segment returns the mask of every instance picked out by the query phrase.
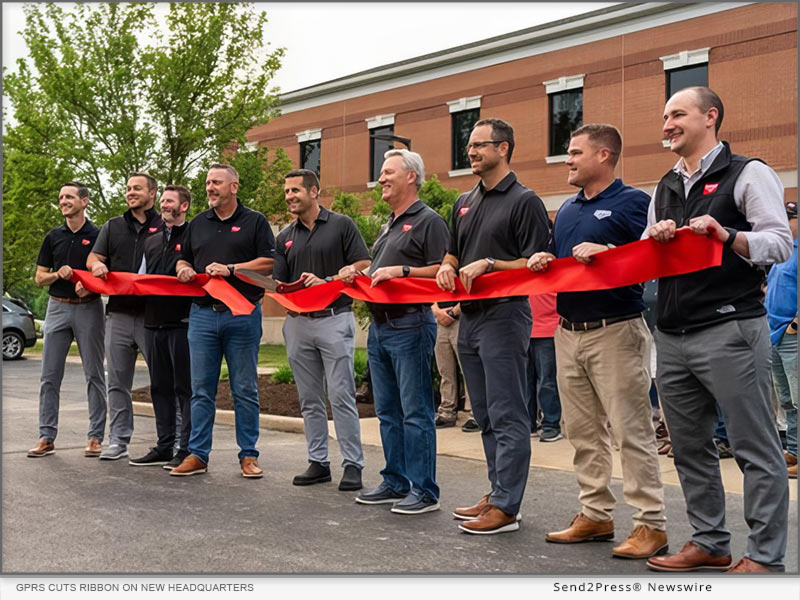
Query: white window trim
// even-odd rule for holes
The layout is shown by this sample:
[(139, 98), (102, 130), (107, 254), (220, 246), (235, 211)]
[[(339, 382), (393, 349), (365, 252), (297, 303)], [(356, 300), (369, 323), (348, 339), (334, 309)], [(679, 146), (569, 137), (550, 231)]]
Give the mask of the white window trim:
[(246, 142), (244, 146), (246, 150), (246, 151), (250, 152), (257, 151), (258, 149), (258, 143), (255, 141), (249, 141), (251, 142)]
[(463, 168), (465, 169), (452, 170), (448, 171), (448, 177), (452, 178), (464, 176), (473, 175), (473, 172), (471, 168)]
[(659, 57), (663, 64), (664, 71), (690, 66), (707, 63), (709, 62), (709, 53), (710, 47), (691, 50), (686, 50), (670, 55)]
[(378, 182), (376, 181), (366, 182), (366, 187), (369, 189), (371, 189), (375, 188), (378, 184)]
[(295, 134), (297, 138), (297, 142), (301, 143), (309, 141), (320, 140), (321, 136), (322, 128), (317, 128), (315, 129), (310, 129), (299, 132)]
[(671, 147), (670, 146), (670, 144), (669, 140), (665, 139), (662, 139), (661, 144), (662, 142), (662, 147), (667, 148)]
[(546, 93), (550, 94), (584, 87), (584, 82), (585, 74), (577, 74), (579, 75), (563, 76), (555, 79), (542, 82), (546, 89)]
[(564, 163), (569, 159), (569, 154), (565, 154), (561, 155), (556, 155), (544, 157), (547, 164), (551, 164)]
[(391, 125), (394, 125), (395, 119), (395, 114), (385, 114), (383, 115), (379, 115), (365, 119), (367, 123), (368, 129), (374, 129), (379, 127), (383, 127)]
[(453, 101), (448, 101), (447, 103), (450, 113), (454, 113), (480, 108), (481, 104), (481, 96), (473, 96), (469, 97), (463, 97)]

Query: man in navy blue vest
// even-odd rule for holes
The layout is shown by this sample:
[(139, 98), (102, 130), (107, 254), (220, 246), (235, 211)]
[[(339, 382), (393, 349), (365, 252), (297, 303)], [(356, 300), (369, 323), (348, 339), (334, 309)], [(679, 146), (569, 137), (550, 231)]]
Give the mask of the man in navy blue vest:
[[(712, 236), (723, 243), (722, 267), (659, 280), (657, 315), (657, 382), (673, 445), (676, 466), (686, 502), (688, 517), (695, 533), (678, 554), (648, 559), (649, 568), (661, 571), (689, 571), (701, 569), (726, 569), (730, 572), (783, 571), (787, 537), (788, 491), (786, 468), (771, 405), (770, 340), (761, 287), (765, 277), (761, 266), (786, 261), (792, 250), (792, 238), (784, 207), (782, 186), (775, 172), (761, 161), (731, 153), (728, 144), (717, 139), (725, 110), (719, 97), (707, 87), (690, 87), (673, 95), (665, 106), (663, 134), (680, 160), (659, 182), (649, 208), (647, 236), (666, 244), (678, 228), (688, 226), (695, 234)], [(717, 419), (715, 402), (720, 405), (735, 458), (744, 475), (744, 510), (750, 533), (744, 557), (731, 569), (730, 533), (725, 526), (725, 497), (712, 433)]]

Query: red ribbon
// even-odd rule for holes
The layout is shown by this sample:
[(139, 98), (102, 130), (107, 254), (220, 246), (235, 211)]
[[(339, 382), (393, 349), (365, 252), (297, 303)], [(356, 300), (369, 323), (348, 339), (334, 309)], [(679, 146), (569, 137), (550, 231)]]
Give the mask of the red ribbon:
[(197, 274), (190, 283), (179, 282), (176, 277), (164, 275), (152, 275), (121, 272), (109, 272), (105, 280), (92, 275), (87, 271), (73, 270), (73, 282), (80, 281), (87, 290), (104, 295), (149, 295), (190, 296), (199, 297), (208, 294), (226, 304), (234, 315), (247, 315), (253, 312), (254, 305), (224, 279), (217, 277), (211, 277), (206, 274)]
[(456, 292), (441, 291), (433, 279), (419, 278), (397, 278), (384, 281), (374, 288), (370, 287), (371, 280), (364, 276), (357, 277), (351, 285), (336, 281), (285, 294), (271, 293), (266, 294), (286, 308), (296, 312), (308, 312), (323, 309), (329, 305), (342, 293), (359, 300), (381, 303), (430, 303), (440, 301), (459, 301), (511, 296), (525, 296), (556, 292), (574, 292), (609, 289), (631, 285), (654, 279), (679, 275), (719, 266), (722, 258), (722, 244), (714, 238), (698, 235), (687, 229), (677, 231), (674, 240), (663, 244), (651, 239), (641, 240), (597, 254), (588, 266), (568, 257), (553, 261), (546, 272), (535, 273), (526, 268), (488, 273), (477, 278), (473, 283), (471, 293), (467, 293), (460, 281), (456, 279)]

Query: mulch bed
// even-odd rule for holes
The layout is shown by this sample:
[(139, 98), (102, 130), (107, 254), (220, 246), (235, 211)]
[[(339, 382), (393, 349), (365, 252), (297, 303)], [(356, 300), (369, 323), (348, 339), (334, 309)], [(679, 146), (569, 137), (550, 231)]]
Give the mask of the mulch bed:
[[(295, 384), (277, 384), (272, 382), (270, 375), (258, 375), (260, 413), (265, 414), (294, 417), (301, 417), (297, 390)], [(230, 389), (230, 385), (227, 379), (219, 382), (216, 404), (218, 409), (233, 410), (233, 402)], [(133, 389), (133, 401), (151, 403), (149, 386)], [(373, 404), (357, 403), (357, 407), (360, 418), (376, 417)], [(327, 405), (328, 420), (332, 420), (331, 409)]]

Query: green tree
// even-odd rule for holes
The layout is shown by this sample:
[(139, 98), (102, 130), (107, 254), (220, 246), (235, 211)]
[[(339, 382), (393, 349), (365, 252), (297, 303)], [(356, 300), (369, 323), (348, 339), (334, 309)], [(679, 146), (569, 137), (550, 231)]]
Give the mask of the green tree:
[[(14, 72), (4, 72), (4, 160), (4, 291), (32, 276), (36, 253), (46, 228), (54, 224), (52, 204), (63, 181), (82, 180), (91, 191), (89, 215), (98, 225), (124, 210), (124, 186), (129, 173), (148, 170), (161, 183), (188, 184), (201, 164), (218, 155), (235, 140), (243, 142), (246, 131), (277, 114), (277, 97), (269, 85), (285, 51), (270, 48), (264, 36), (266, 14), (247, 3), (175, 3), (157, 9), (155, 4), (79, 3), (68, 9), (56, 4), (25, 4), (26, 23), (22, 33), (30, 56), (18, 60)], [(25, 220), (36, 221), (36, 226), (19, 228)], [(156, 11), (164, 10), (165, 16), (156, 18)]]

